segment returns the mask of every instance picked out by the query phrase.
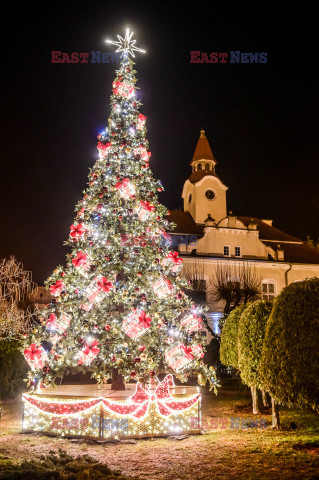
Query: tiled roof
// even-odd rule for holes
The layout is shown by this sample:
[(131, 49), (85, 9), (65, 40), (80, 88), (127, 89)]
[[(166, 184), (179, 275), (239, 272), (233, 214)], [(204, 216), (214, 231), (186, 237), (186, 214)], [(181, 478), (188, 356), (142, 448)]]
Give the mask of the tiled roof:
[(182, 211), (171, 211), (169, 217), (168, 215), (168, 220), (176, 224), (175, 229), (169, 233), (181, 234), (185, 234), (203, 236), (204, 232), (204, 225), (199, 225), (195, 223), (190, 213)]
[(243, 222), (247, 227), (251, 223), (256, 223), (259, 231), (259, 238), (262, 240), (282, 241), (293, 242), (302, 242), (301, 240), (286, 233), (264, 222), (260, 219), (252, 217), (237, 216), (237, 218)]
[[(309, 247), (299, 239), (288, 234), (264, 222), (260, 219), (252, 217), (236, 217), (240, 220), (247, 226), (252, 223), (255, 223), (259, 232), (259, 237), (265, 245), (272, 247), (274, 249), (280, 249), (284, 250), (284, 262), (312, 264), (319, 264), (319, 251)], [(204, 225), (196, 224), (189, 212), (179, 211), (171, 211), (168, 220), (176, 224), (176, 227), (169, 233), (184, 235), (195, 235), (201, 238), (204, 234)]]
[(304, 243), (280, 243), (268, 241), (262, 241), (266, 245), (276, 249), (279, 248), (284, 250), (284, 262), (295, 263), (319, 264), (319, 251), (316, 250), (308, 246)]
[(215, 165), (217, 163), (214, 157), (210, 146), (205, 134), (205, 130), (201, 130), (199, 139), (196, 146), (194, 154), (192, 160), (192, 162), (204, 159), (214, 161)]

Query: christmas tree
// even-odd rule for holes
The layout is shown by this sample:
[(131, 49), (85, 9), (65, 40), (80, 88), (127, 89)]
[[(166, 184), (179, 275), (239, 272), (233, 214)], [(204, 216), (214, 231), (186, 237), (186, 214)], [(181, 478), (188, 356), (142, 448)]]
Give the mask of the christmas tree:
[(150, 154), (146, 137), (146, 118), (139, 110), (141, 103), (137, 98), (134, 64), (131, 57), (137, 49), (129, 31), (115, 43), (122, 52), (121, 62), (112, 86), (108, 126), (98, 137), (98, 158), (89, 173), (88, 184), (83, 197), (76, 206), (76, 216), (67, 243), (70, 248), (65, 267), (59, 266), (46, 282), (54, 299), (41, 314), (40, 323), (26, 340), (24, 355), (31, 367), (30, 385), (51, 385), (66, 374), (89, 371), (99, 384), (105, 382), (115, 374), (123, 376), (125, 382), (133, 379), (145, 382), (162, 372), (172, 373), (183, 381), (196, 374), (200, 384), (216, 385), (215, 370), (203, 363), (202, 337), (199, 332), (202, 323), (201, 312), (184, 293), (188, 283), (179, 276), (182, 260), (177, 253), (169, 249), (167, 209), (159, 203), (158, 194), (163, 188), (160, 182), (155, 180), (149, 167)]

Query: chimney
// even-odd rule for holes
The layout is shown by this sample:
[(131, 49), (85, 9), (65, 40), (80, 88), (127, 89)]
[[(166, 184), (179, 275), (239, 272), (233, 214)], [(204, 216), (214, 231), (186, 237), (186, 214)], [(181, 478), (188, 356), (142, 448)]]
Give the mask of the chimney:
[(285, 259), (284, 256), (284, 249), (280, 246), (282, 245), (277, 245), (276, 251), (277, 255), (277, 260), (279, 261), (283, 261)]
[(305, 244), (306, 243), (308, 247), (313, 248), (315, 248), (314, 242), (310, 237), (308, 234), (306, 240)]
[(266, 223), (267, 225), (272, 226), (273, 220), (271, 219), (262, 219), (262, 222)]

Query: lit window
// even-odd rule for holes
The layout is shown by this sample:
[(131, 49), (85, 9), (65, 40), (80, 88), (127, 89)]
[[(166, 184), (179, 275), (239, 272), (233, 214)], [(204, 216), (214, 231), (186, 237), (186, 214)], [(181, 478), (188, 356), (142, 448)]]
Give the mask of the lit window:
[(274, 300), (276, 294), (275, 281), (271, 280), (264, 280), (262, 283), (262, 298), (267, 301), (271, 301)]
[(230, 250), (229, 246), (224, 246), (224, 256), (229, 256), (230, 254)]
[(235, 256), (237, 257), (241, 257), (241, 248), (240, 246), (236, 246), (235, 249)]

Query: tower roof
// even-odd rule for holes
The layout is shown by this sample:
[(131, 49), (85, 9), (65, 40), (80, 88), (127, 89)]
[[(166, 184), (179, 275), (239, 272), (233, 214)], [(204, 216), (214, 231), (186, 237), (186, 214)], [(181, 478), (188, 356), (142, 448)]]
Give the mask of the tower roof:
[(208, 141), (206, 137), (205, 131), (202, 129), (200, 132), (200, 136), (196, 146), (194, 154), (192, 159), (191, 164), (196, 161), (203, 160), (210, 160), (214, 162), (215, 165), (217, 163), (215, 159)]

